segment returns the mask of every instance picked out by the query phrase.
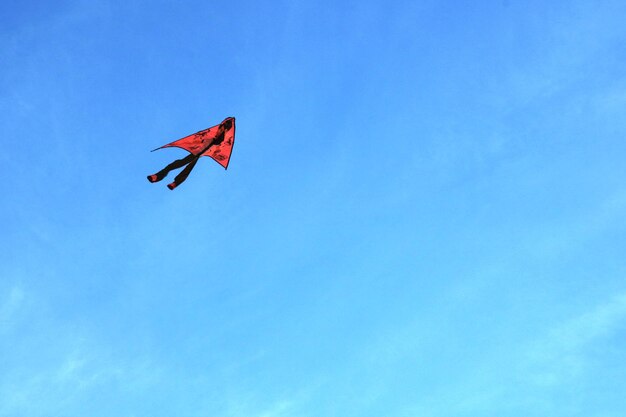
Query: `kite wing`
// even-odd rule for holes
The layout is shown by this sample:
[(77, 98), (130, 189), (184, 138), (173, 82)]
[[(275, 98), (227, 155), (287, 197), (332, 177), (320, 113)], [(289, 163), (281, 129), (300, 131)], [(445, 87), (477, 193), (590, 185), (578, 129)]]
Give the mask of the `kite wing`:
[(195, 155), (206, 156), (210, 157), (226, 169), (228, 166), (235, 138), (235, 118), (228, 118), (224, 120), (232, 119), (232, 128), (226, 131), (223, 138), (220, 143), (216, 143), (212, 144), (219, 132), (219, 124), (180, 139), (160, 147), (154, 150), (171, 147), (177, 147), (185, 150)]
[(226, 169), (227, 169), (230, 159), (235, 139), (235, 118), (226, 118), (225, 120), (231, 119), (232, 123), (232, 127), (228, 130), (224, 132), (224, 136), (220, 143), (212, 145), (202, 153), (202, 156), (207, 156), (212, 158)]

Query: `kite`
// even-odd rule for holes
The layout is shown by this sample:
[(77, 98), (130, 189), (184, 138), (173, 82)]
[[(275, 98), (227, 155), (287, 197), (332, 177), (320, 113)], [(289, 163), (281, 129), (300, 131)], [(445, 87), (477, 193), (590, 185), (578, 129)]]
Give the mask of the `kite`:
[(209, 156), (227, 170), (235, 138), (235, 117), (227, 117), (223, 122), (219, 124), (180, 139), (153, 150), (154, 151), (165, 148), (172, 147), (178, 147), (191, 153), (184, 158), (174, 161), (155, 174), (146, 177), (152, 183), (160, 181), (172, 170), (185, 167), (175, 178), (173, 182), (167, 185), (170, 190), (174, 190), (178, 186), (185, 181), (201, 156)]

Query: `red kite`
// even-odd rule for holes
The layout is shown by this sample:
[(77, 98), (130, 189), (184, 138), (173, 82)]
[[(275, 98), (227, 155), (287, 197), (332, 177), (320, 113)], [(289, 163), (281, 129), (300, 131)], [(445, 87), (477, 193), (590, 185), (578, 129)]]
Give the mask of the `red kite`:
[(165, 178), (170, 171), (186, 166), (175, 178), (173, 182), (168, 184), (168, 188), (172, 190), (185, 181), (200, 157), (207, 156), (212, 158), (227, 170), (235, 138), (235, 117), (228, 117), (220, 124), (198, 132), (153, 150), (156, 150), (169, 147), (179, 147), (191, 153), (184, 158), (174, 161), (158, 172), (147, 177), (149, 181), (154, 183)]

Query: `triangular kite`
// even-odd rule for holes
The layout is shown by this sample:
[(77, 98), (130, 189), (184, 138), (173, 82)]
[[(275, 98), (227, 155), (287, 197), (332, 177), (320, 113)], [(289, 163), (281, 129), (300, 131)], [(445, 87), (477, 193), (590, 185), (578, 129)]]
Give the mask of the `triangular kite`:
[(175, 178), (174, 182), (167, 185), (172, 190), (182, 183), (187, 177), (201, 156), (207, 156), (212, 158), (226, 169), (228, 167), (235, 139), (235, 117), (228, 117), (220, 124), (198, 132), (175, 141), (155, 149), (156, 150), (169, 147), (177, 147), (185, 150), (191, 153), (187, 157), (174, 161), (162, 170), (155, 174), (147, 176), (150, 182), (156, 182), (162, 180), (172, 170), (186, 166)]

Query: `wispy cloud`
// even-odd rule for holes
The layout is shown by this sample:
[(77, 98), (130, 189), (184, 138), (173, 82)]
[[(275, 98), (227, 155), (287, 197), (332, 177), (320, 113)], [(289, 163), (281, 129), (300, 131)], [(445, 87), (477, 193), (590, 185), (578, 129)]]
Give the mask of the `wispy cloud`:
[(551, 415), (558, 416), (579, 414), (587, 405), (576, 401), (584, 401), (586, 389), (593, 383), (593, 378), (601, 376), (611, 360), (617, 342), (613, 339), (626, 324), (626, 291), (555, 325), (548, 330), (533, 336), (519, 347), (502, 351), (494, 350), (488, 362), (476, 363), (471, 367), (472, 371), (455, 382), (451, 382), (431, 396), (413, 404), (400, 415), (445, 416), (495, 416), (502, 415), (519, 416)]
[(223, 413), (224, 417), (297, 417), (310, 415), (310, 402), (318, 392), (320, 388), (320, 381), (314, 382), (309, 382), (293, 389), (286, 390), (281, 394), (267, 398), (258, 396), (255, 392), (237, 390), (226, 394), (226, 406)]
[(290, 401), (279, 401), (273, 405), (268, 409), (262, 412), (258, 417), (280, 417), (290, 415), (289, 411), (293, 409), (294, 403)]
[(18, 312), (23, 305), (24, 304), (25, 294), (24, 290), (18, 286), (13, 286), (8, 292), (4, 299), (0, 299), (0, 333), (1, 333), (7, 330), (11, 327)]
[(161, 367), (142, 357), (128, 358), (118, 358), (107, 350), (83, 338), (76, 337), (68, 339), (65, 353), (59, 355), (45, 366), (38, 365), (34, 367), (27, 362), (13, 363), (4, 368), (0, 380), (0, 417), (20, 415), (41, 416), (61, 413), (61, 410), (74, 410), (73, 415), (80, 415), (89, 409), (89, 398), (96, 392), (104, 392), (119, 388), (125, 393), (146, 390), (160, 379)]
[(532, 236), (525, 245), (529, 255), (541, 259), (548, 259), (568, 252), (576, 253), (607, 232), (620, 228), (626, 227), (626, 189), (622, 190), (616, 190), (586, 212), (574, 217), (554, 219), (548, 224), (541, 224), (532, 232)]
[(545, 336), (535, 342), (529, 347), (525, 365), (528, 379), (533, 383), (539, 386), (556, 386), (564, 382), (581, 376), (589, 366), (590, 356), (594, 348), (602, 349), (603, 342), (609, 339), (622, 326), (626, 323), (626, 293), (622, 293), (608, 301), (557, 326)]

